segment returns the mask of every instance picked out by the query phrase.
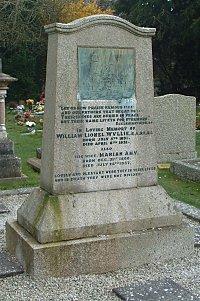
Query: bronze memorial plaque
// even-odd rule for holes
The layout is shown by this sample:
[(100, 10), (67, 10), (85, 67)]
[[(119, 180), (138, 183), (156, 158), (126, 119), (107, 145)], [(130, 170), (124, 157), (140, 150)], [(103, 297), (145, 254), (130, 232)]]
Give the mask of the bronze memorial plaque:
[(134, 101), (135, 97), (135, 49), (99, 48), (85, 48), (79, 47), (78, 50), (79, 78), (79, 89), (78, 100), (116, 100), (121, 103), (128, 101)]

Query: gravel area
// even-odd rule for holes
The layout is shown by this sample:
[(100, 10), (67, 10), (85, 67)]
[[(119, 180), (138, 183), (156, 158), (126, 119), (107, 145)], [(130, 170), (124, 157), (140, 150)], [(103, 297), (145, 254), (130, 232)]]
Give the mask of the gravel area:
[[(117, 301), (121, 300), (112, 292), (113, 288), (127, 285), (133, 283), (144, 283), (149, 280), (160, 279), (167, 277), (178, 283), (193, 293), (200, 297), (200, 248), (195, 248), (195, 254), (190, 258), (173, 260), (163, 263), (158, 263), (145, 265), (138, 268), (120, 270), (116, 272), (99, 275), (86, 275), (74, 277), (62, 278), (47, 278), (31, 277), (26, 274), (17, 275), (17, 276), (0, 279), (0, 301), (11, 301), (9, 300), (22, 301), (28, 300), (35, 301), (45, 301), (49, 300), (56, 301), (64, 300), (69, 301)], [(0, 214), (0, 250), (4, 250), (6, 248), (5, 241), (5, 224), (6, 220), (16, 218), (16, 210), (27, 197), (26, 194), (20, 195), (1, 196), (0, 201), (11, 211), (8, 213)], [(185, 217), (192, 225), (199, 225), (200, 223), (196, 221), (192, 221)]]

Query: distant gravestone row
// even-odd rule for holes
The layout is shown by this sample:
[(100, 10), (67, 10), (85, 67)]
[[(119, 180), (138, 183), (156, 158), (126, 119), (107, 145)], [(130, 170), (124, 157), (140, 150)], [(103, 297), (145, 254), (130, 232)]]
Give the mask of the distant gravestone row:
[(47, 68), (46, 98), (42, 150), (41, 173), (40, 188), (35, 189), (18, 211), (17, 221), (7, 223), (7, 247), (11, 254), (15, 254), (27, 272), (36, 275), (63, 276), (87, 273), (100, 273), (167, 259), (186, 256), (192, 254), (194, 237), (193, 230), (182, 222), (182, 215), (176, 209), (173, 201), (157, 183), (157, 159), (155, 143), (153, 108), (153, 98), (152, 37), (155, 33), (155, 29), (137, 27), (120, 18), (107, 15), (99, 15), (81, 19), (68, 24), (53, 24), (45, 27), (49, 36)]

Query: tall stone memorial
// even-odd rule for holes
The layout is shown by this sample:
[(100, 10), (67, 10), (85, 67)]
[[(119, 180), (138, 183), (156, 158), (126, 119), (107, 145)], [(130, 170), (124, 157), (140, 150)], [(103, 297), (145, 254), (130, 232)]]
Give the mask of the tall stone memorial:
[(153, 121), (153, 104), (152, 37), (155, 33), (155, 29), (137, 27), (118, 17), (107, 15), (98, 15), (77, 20), (68, 24), (54, 24), (46, 26), (46, 31), (49, 35), (47, 67), (46, 100), (43, 139), (43, 150), (40, 188), (35, 190), (18, 211), (17, 221), (7, 223), (7, 246), (9, 251), (17, 257), (29, 273), (43, 275), (60, 276), (87, 273), (100, 273), (170, 258), (190, 255), (193, 250), (193, 238), (192, 229), (182, 223), (182, 215), (175, 209), (173, 201), (157, 183), (156, 158)]

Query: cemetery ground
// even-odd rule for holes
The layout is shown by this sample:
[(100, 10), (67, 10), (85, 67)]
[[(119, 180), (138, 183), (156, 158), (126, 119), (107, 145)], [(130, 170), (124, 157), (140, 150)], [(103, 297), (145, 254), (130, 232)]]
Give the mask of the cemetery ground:
[[(156, 280), (161, 281), (166, 278), (170, 279), (179, 284), (185, 289), (194, 295), (200, 296), (200, 281), (199, 277), (200, 259), (200, 248), (195, 248), (194, 256), (190, 258), (185, 258), (176, 260), (172, 260), (162, 263), (157, 262), (132, 269), (122, 269), (118, 271), (97, 275), (84, 275), (70, 277), (56, 278), (32, 277), (24, 273), (12, 277), (0, 278), (0, 286), (1, 290), (0, 297), (0, 301), (50, 301), (121, 301), (112, 291), (112, 288), (123, 287), (133, 283), (139, 285), (143, 285), (144, 289), (148, 280)], [(19, 195), (14, 198), (11, 196), (7, 197), (4, 204), (10, 209), (10, 214), (1, 214), (0, 225), (0, 251), (5, 250), (6, 246), (5, 241), (5, 228), (4, 224), (7, 219), (16, 218), (16, 210), (29, 195)], [(187, 297), (184, 299), (167, 299), (171, 301), (183, 300), (186, 301), (193, 300), (197, 301), (196, 297), (192, 299)], [(143, 300), (164, 300), (162, 299), (140, 299)], [(154, 285), (153, 289), (158, 289)], [(193, 222), (195, 226), (197, 224)]]
[[(0, 183), (0, 190), (6, 190), (22, 188), (31, 187), (35, 187), (39, 186), (39, 173), (33, 170), (31, 166), (26, 161), (31, 158), (36, 156), (36, 149), (41, 147), (42, 133), (41, 127), (36, 121), (35, 133), (30, 135), (27, 131), (27, 127), (18, 125), (18, 120), (15, 119), (15, 114), (6, 110), (6, 126), (9, 137), (14, 143), (15, 152), (16, 156), (20, 157), (22, 162), (22, 172), (27, 176), (26, 180), (18, 182)], [(185, 181), (179, 178), (175, 175), (170, 172), (169, 169), (158, 169), (159, 184), (162, 185), (171, 197), (180, 201), (187, 203), (196, 207), (200, 209), (200, 184), (192, 182)], [(196, 144), (197, 156), (200, 157), (200, 132), (196, 132)], [(200, 107), (197, 107), (197, 125), (200, 121)], [(42, 117), (33, 117), (37, 119)]]

